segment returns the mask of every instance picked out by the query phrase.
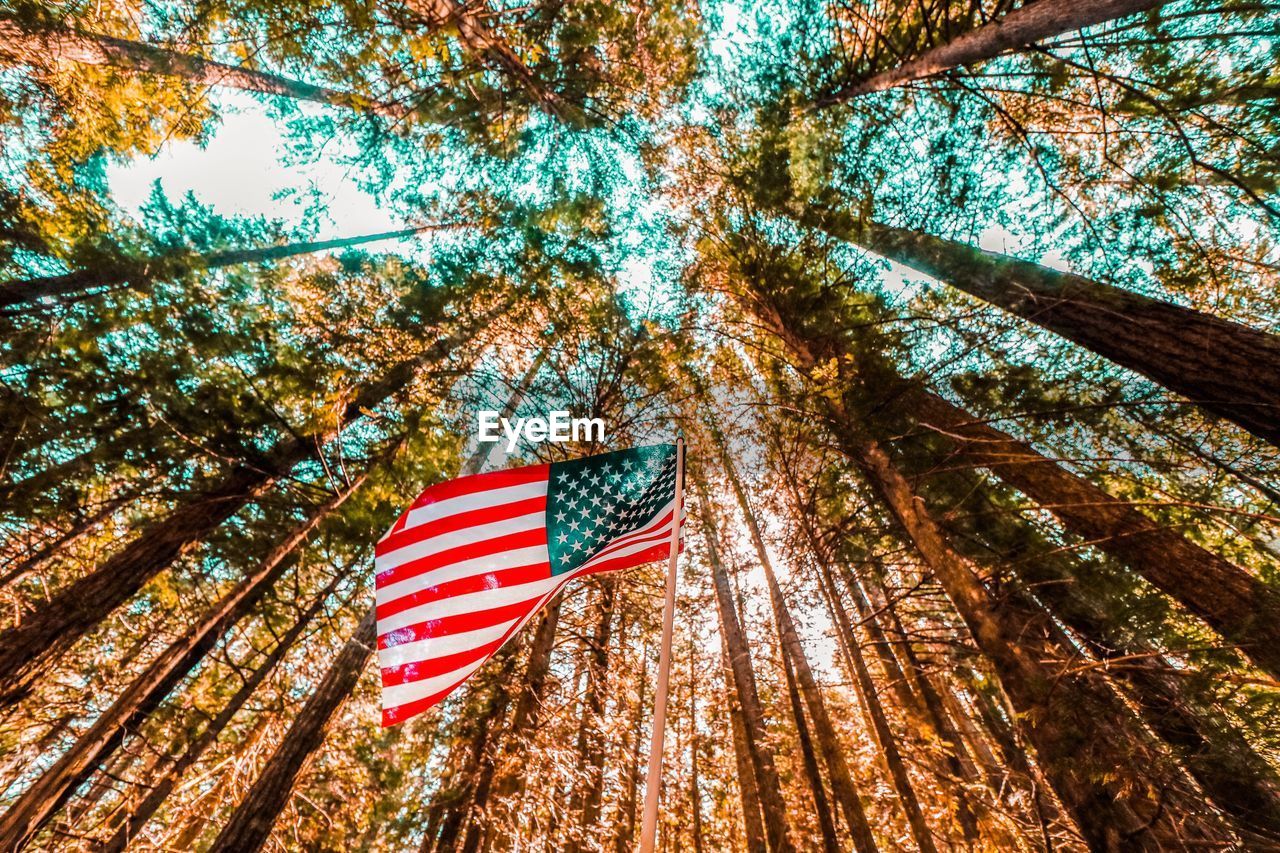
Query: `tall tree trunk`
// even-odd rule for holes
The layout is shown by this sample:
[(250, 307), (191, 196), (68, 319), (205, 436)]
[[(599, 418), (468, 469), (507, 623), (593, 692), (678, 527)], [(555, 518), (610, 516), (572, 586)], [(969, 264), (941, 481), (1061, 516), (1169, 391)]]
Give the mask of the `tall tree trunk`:
[(1243, 836), (1259, 844), (1280, 844), (1280, 773), (1254, 749), (1240, 730), (1215, 704), (1216, 699), (1198, 700), (1184, 676), (1158, 649), (1137, 639), (1120, 646), (1109, 639), (1116, 631), (1109, 630), (1107, 616), (1083, 591), (1079, 580), (1060, 568), (1051, 556), (1042, 560), (1020, 560), (1020, 574), (1035, 591), (1035, 597), (1077, 634), (1077, 640), (1100, 660), (1109, 662), (1108, 671), (1127, 686), (1149, 727), (1176, 751), (1183, 764), (1212, 802), (1235, 821)]
[(42, 66), (54, 60), (99, 66), (110, 66), (134, 72), (179, 78), (194, 85), (206, 87), (218, 86), (286, 97), (382, 115), (394, 118), (404, 115), (400, 109), (355, 93), (339, 91), (244, 67), (235, 66), (150, 44), (104, 35), (82, 32), (57, 25), (28, 30), (15, 19), (0, 20), (0, 63)]
[(922, 850), (936, 850), (928, 827), (899, 749), (897, 739), (890, 727), (876, 687), (864, 660), (860, 644), (854, 640), (845, 645), (858, 695), (869, 718), (875, 739), (887, 766), (896, 791), (905, 805), (913, 835)]
[[(642, 747), (644, 728), (645, 695), (648, 676), (648, 658), (642, 649), (640, 654), (641, 670), (631, 725), (631, 743), (628, 751), (627, 770), (627, 779), (624, 796), (620, 808), (620, 816), (614, 841), (615, 853), (628, 853), (633, 847), (635, 832)], [(762, 832), (759, 848), (750, 853), (764, 853)], [(759, 820), (757, 811), (757, 825)]]
[[(1050, 330), (1187, 398), (1209, 413), (1233, 422), (1272, 445), (1280, 447), (1280, 337), (1272, 334), (1086, 278), (915, 231), (855, 220), (851, 215), (834, 211), (801, 211), (803, 221), (919, 271)], [(1039, 7), (1043, 0), (1025, 8)]]
[[(1231, 831), (1199, 808), (1165, 753), (1154, 743), (1102, 674), (1092, 667), (1075, 668), (1076, 649), (1059, 647), (1041, 611), (1024, 608), (1014, 599), (993, 597), (972, 564), (952, 547), (909, 483), (844, 398), (826, 394), (822, 398), (837, 444), (852, 462), (946, 593), (983, 655), (990, 660), (1022, 720), (1042, 767), (1085, 840), (1096, 849), (1158, 850), (1190, 843), (1230, 843)], [(809, 374), (820, 364), (834, 363), (839, 371), (849, 370), (840, 339), (808, 331), (762, 282), (748, 280), (754, 302), (747, 307), (786, 344), (799, 367)]]
[(209, 849), (215, 853), (251, 853), (263, 848), (280, 813), (288, 802), (296, 778), (311, 755), (321, 744), (329, 722), (348, 698), (373, 653), (377, 638), (375, 609), (370, 608), (309, 699), (295, 717), (289, 729), (254, 784)]
[(954, 442), (958, 459), (969, 464), (985, 467), (1039, 504), (1084, 541), (1124, 563), (1234, 643), (1256, 666), (1280, 678), (1280, 592), (1232, 563), (1192, 543), (1177, 530), (1160, 525), (1141, 512), (1037, 452), (1034, 448), (991, 426), (940, 397), (922, 389), (908, 387), (899, 399), (926, 429), (933, 429)]
[(828, 801), (819, 763), (813, 745), (801, 698), (797, 687), (791, 658), (784, 646), (781, 654), (788, 696), (800, 746), (805, 772), (814, 801), (815, 810), (823, 843), (823, 850), (827, 853), (837, 853), (840, 849), (830, 805)]
[(701, 793), (699, 786), (699, 739), (697, 727), (697, 687), (698, 675), (695, 643), (691, 631), (689, 647), (689, 669), (690, 675), (689, 690), (690, 758), (690, 795), (692, 818), (692, 830), (695, 853), (704, 853)]
[[(725, 684), (728, 713), (731, 729), (743, 821), (745, 846), (747, 853), (765, 853), (767, 847), (761, 815), (761, 803), (751, 756), (744, 716), (734, 685), (734, 676), (727, 643), (723, 632), (721, 632), (722, 652), (722, 672)], [(617, 853), (626, 853), (620, 849)]]
[(163, 700), (215, 645), (220, 637), (250, 611), (290, 565), (294, 554), (321, 521), (344, 502), (365, 478), (364, 474), (341, 492), (312, 511), (303, 522), (290, 531), (245, 578), (207, 613), (164, 650), (84, 732), (73, 746), (32, 784), (0, 820), (0, 849), (11, 851), (23, 849), (79, 786)]
[(759, 698), (747, 639), (739, 620), (727, 573), (720, 557), (720, 545), (711, 505), (696, 479), (690, 478), (698, 492), (702, 515), (702, 531), (707, 543), (721, 625), (728, 649), (735, 690), (742, 711), (747, 744), (754, 772), (770, 850), (774, 853), (794, 851), (781, 784), (772, 749), (768, 743), (763, 710)]
[(29, 279), (0, 282), (0, 308), (34, 303), (45, 298), (81, 295), (96, 289), (127, 285), (140, 290), (148, 290), (155, 281), (183, 275), (198, 270), (217, 269), (235, 265), (263, 263), (335, 249), (341, 249), (379, 241), (403, 239), (441, 226), (426, 225), (352, 237), (326, 240), (307, 241), (250, 249), (224, 250), (203, 254), (180, 252), (128, 260), (117, 266), (106, 269), (79, 270), (63, 274)]
[(814, 105), (824, 107), (940, 74), (952, 69), (985, 61), (1012, 50), (1021, 50), (1039, 41), (1159, 7), (1166, 0), (1088, 0), (1084, 2), (1069, 0), (1036, 0), (925, 52), (919, 57), (865, 79), (851, 82), (817, 99)]
[[(547, 607), (536, 630), (526, 665), (525, 674), (510, 725), (504, 739), (502, 762), (492, 761), (484, 767), (476, 788), (475, 807), (478, 811), (486, 811), (491, 796), (495, 803), (508, 803), (522, 786), (524, 775), (514, 771), (520, 755), (527, 749), (526, 734), (536, 728), (550, 668), (551, 656), (562, 607), (563, 594), (557, 594)], [(511, 840), (496, 833), (491, 821), (484, 829), (483, 849), (488, 850), (494, 840)], [(464, 840), (464, 853), (470, 853), (473, 833), (479, 827), (468, 827), (468, 836)], [(500, 765), (507, 768), (507, 772), (493, 781)], [(494, 789), (493, 795), (489, 793), (490, 784)]]
[(984, 655), (993, 662), (1005, 691), (1026, 721), (1027, 733), (1051, 782), (1091, 847), (1100, 850), (1160, 850), (1192, 843), (1230, 843), (1230, 834), (1208, 815), (1201, 816), (1189, 793), (1177, 791), (1177, 779), (1168, 778), (1166, 757), (1154, 750), (1106, 683), (1090, 669), (1074, 673), (1070, 652), (1052, 643), (1053, 633), (1040, 613), (1027, 611), (1011, 599), (995, 600), (983, 586), (972, 565), (949, 546), (939, 528), (882, 448), (869, 438), (845, 434), (840, 440), (946, 591)]
[[(963, 743), (940, 707), (930, 703), (914, 691), (885, 637), (876, 617), (855, 597), (861, 625), (867, 633), (900, 708), (912, 723), (922, 727), (931, 735), (930, 740), (941, 748), (944, 760), (939, 774), (946, 782), (956, 800), (956, 817), (967, 843), (971, 845), (978, 839), (974, 805), (961, 780), (975, 781), (977, 776), (968, 769), (971, 765)], [(831, 565), (830, 550), (819, 540), (810, 514), (806, 512), (790, 471), (783, 471), (783, 478), (786, 482), (795, 519), (801, 528), (818, 569), (819, 588), (834, 626), (839, 647), (850, 671), (856, 668), (853, 658), (855, 653), (861, 661), (861, 648), (842, 601)], [(983, 814), (989, 824), (991, 816)]]
[(460, 840), (465, 842), (462, 832), (463, 824), (472, 810), (476, 789), (485, 760), (491, 750), (495, 732), (501, 727), (509, 707), (510, 693), (507, 682), (515, 668), (517, 644), (510, 643), (500, 648), (486, 668), (483, 679), (472, 681), (467, 697), (469, 704), (479, 700), (480, 708), (468, 707), (469, 736), (459, 738), (450, 757), (455, 768), (452, 784), (443, 787), (437, 792), (433, 806), (439, 804), (442, 816), (437, 836), (426, 835), (422, 848), (423, 853), (452, 853)]
[(161, 806), (189, 769), (197, 763), (207, 750), (215, 744), (219, 736), (308, 628), (342, 578), (340, 573), (315, 599), (308, 608), (280, 638), (273, 649), (243, 682), (239, 689), (160, 777), (150, 780), (151, 786), (147, 794), (138, 805), (129, 810), (123, 822), (109, 840), (99, 849), (99, 853), (122, 853)]
[(586, 689), (583, 698), (577, 745), (580, 767), (586, 772), (570, 799), (569, 813), (578, 815), (576, 833), (565, 849), (572, 853), (596, 847), (588, 841), (588, 835), (593, 835), (599, 820), (604, 779), (603, 774), (604, 752), (603, 733), (598, 729), (604, 716), (609, 665), (608, 647), (612, 631), (617, 590), (617, 576), (608, 575), (600, 578), (600, 592), (597, 604), (597, 621), (587, 652)]
[[(833, 790), (849, 825), (855, 848), (863, 853), (869, 853), (878, 849), (834, 726), (831, 722), (821, 690), (813, 674), (776, 577), (758, 524), (723, 437), (713, 425), (709, 425), (723, 469), (734, 492), (768, 585), (771, 603), (779, 636), (796, 671), (801, 691), (813, 722), (819, 745), (830, 774)], [(926, 828), (921, 850), (925, 853), (936, 853)], [(910, 805), (903, 799), (914, 833), (916, 826), (911, 815), (911, 806), (920, 811), (913, 796)]]
[[(43, 670), (80, 638), (141, 589), (143, 585), (203, 541), (224, 522), (265, 491), (331, 436), (289, 436), (280, 440), (262, 460), (239, 464), (215, 484), (182, 500), (174, 510), (147, 525), (137, 537), (85, 577), (70, 584), (20, 624), (0, 634), (0, 705), (18, 700)], [(462, 334), (441, 339), (420, 355), (399, 362), (377, 380), (360, 387), (340, 413), (338, 431), (403, 388), (429, 364), (447, 354), (462, 338)]]

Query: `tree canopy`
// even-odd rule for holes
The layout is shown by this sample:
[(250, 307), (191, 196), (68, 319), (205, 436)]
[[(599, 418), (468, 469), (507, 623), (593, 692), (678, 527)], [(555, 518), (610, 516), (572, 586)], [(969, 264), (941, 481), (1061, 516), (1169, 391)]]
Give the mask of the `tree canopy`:
[[(689, 449), (659, 836), (662, 851), (1266, 850), (1280, 845), (1280, 6), (1246, 0), (900, 0), (510, 3), (476, 0), (8, 2), (0, 12), (0, 849), (626, 851), (636, 846), (659, 656), (664, 564), (574, 582), (445, 702), (402, 726), (379, 727), (372, 546), (421, 490), (461, 474), (685, 438)], [(479, 409), (602, 418), (607, 439), (493, 449), (474, 441)], [(242, 161), (270, 149), (270, 187), (255, 186)], [(126, 188), (149, 170), (162, 175), (140, 199)]]

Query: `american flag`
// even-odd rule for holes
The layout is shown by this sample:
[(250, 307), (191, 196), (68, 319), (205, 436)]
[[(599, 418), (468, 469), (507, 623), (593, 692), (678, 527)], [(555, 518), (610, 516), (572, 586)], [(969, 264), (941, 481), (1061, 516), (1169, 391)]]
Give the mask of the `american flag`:
[(427, 488), (379, 542), (375, 549), (378, 646), (382, 680), (383, 726), (389, 726), (418, 715), (441, 701), (479, 668), (573, 577), (628, 568), (667, 557), (676, 505), (677, 449), (668, 444), (640, 447), (563, 462), (529, 466), (459, 478)]

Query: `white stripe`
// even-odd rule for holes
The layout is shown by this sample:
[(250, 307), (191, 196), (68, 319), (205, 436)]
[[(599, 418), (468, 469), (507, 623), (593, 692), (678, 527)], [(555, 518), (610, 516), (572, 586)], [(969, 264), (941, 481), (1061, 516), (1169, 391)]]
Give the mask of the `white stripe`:
[(412, 642), (379, 651), (379, 667), (384, 668), (401, 666), (405, 664), (422, 662), (475, 649), (499, 639), (509, 629), (513, 628), (518, 619), (513, 619), (502, 623), (480, 629)]
[(457, 685), (473, 673), (489, 659), (487, 655), (458, 669), (438, 676), (398, 685), (386, 686), (382, 687), (382, 704), (385, 711), (430, 696)]
[(563, 576), (555, 576), (529, 583), (464, 594), (422, 604), (378, 621), (379, 635), (385, 635), (404, 627), (466, 613), (480, 612), (529, 600), (537, 597), (553, 586)]
[(448, 517), (459, 513), (482, 508), (496, 506), (547, 495), (547, 481), (543, 479), (538, 481), (510, 486), (485, 490), (436, 501), (408, 511), (404, 529), (410, 529), (425, 523)]
[(375, 559), (376, 569), (379, 573), (411, 561), (462, 545), (473, 544), (513, 534), (541, 528), (545, 523), (545, 509), (525, 515), (466, 527), (444, 533), (377, 555)]
[(588, 569), (607, 561), (623, 558), (649, 549), (662, 544), (662, 538), (666, 537), (669, 541), (672, 524), (669, 522), (660, 528), (652, 531), (653, 541), (638, 541), (630, 543), (616, 550), (600, 554), (583, 564), (583, 569)]
[[(402, 685), (384, 686), (382, 690), (382, 705), (384, 710), (389, 710), (404, 704), (433, 695), (450, 687), (449, 679), (456, 678), (451, 687), (456, 687), (493, 656), (496, 651), (474, 663), (442, 676)], [(507, 639), (508, 643), (542, 607), (570, 580), (581, 574), (584, 569), (580, 568), (572, 572), (553, 577), (551, 580), (555, 582), (529, 610), (518, 620), (518, 624), (511, 632)], [(430, 685), (416, 690), (410, 689), (417, 685)]]
[[(375, 594), (377, 605), (383, 605), (417, 591), (450, 581), (518, 567), (535, 565), (548, 560), (547, 545), (537, 545), (509, 550), (457, 562), (402, 580), (378, 587)], [(377, 571), (382, 572), (384, 567), (376, 563)]]

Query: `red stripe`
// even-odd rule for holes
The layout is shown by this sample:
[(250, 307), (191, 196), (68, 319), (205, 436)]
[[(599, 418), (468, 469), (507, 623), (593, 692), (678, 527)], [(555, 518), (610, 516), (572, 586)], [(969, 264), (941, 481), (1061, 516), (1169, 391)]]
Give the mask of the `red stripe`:
[(509, 519), (546, 510), (546, 495), (502, 504), (477, 508), (396, 531), (377, 544), (375, 551), (377, 556), (385, 556), (394, 551), (436, 536), (475, 526)]
[(669, 554), (669, 543), (661, 543), (637, 553), (604, 561), (588, 569), (582, 575), (619, 571), (667, 558)]
[(545, 579), (550, 576), (550, 564), (545, 561), (531, 565), (495, 571), (458, 579), (422, 589), (377, 606), (377, 618), (381, 620), (419, 605), (459, 595), (519, 585)]
[(415, 509), (446, 499), (489, 490), (547, 480), (550, 465), (545, 463), (462, 477), (431, 486), (421, 493), (411, 508)]
[(487, 657), (494, 653), (510, 636), (509, 632), (499, 638), (476, 648), (438, 657), (398, 665), (381, 669), (382, 683), (384, 687), (404, 684), (432, 677), (443, 675), (461, 668), (482, 657)]
[[(380, 649), (411, 642), (480, 629), (521, 617), (535, 608), (542, 597), (537, 595), (528, 600), (483, 610), (476, 610), (401, 627), (379, 637), (378, 643)], [(397, 641), (393, 644), (388, 644), (387, 640), (392, 637)]]
[(389, 569), (377, 575), (376, 586), (381, 587), (417, 576), (429, 571), (466, 560), (484, 557), (514, 549), (546, 545), (547, 541), (545, 524), (534, 529), (500, 536), (447, 549), (423, 556)]

